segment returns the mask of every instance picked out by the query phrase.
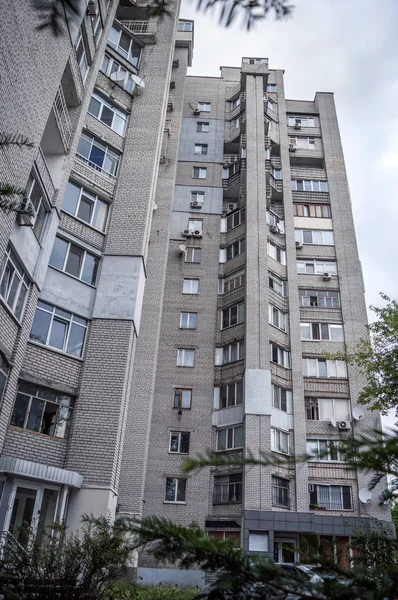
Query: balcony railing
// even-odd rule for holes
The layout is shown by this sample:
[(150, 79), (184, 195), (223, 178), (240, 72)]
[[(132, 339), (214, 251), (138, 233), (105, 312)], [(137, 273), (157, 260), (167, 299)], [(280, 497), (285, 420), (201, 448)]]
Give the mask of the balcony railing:
[(76, 155), (73, 169), (83, 178), (90, 182), (94, 183), (107, 192), (112, 195), (115, 187), (116, 180), (115, 176), (103, 170), (97, 165), (78, 153)]
[(55, 187), (44, 155), (40, 147), (38, 153), (35, 159), (35, 164), (41, 180), (41, 182), (47, 194), (49, 202), (53, 204), (55, 192)]
[(213, 504), (228, 504), (233, 503), (237, 504), (242, 502), (242, 483), (240, 482), (233, 483), (217, 484), (214, 487)]
[(240, 179), (240, 171), (239, 171), (230, 177), (222, 180), (222, 185), (223, 189), (229, 189), (238, 183), (239, 183)]
[(60, 135), (63, 144), (66, 152), (68, 152), (71, 139), (72, 135), (72, 127), (63, 91), (61, 85), (58, 89), (55, 99), (53, 107), (56, 122)]
[(234, 154), (232, 155), (224, 155), (223, 158), (223, 163), (225, 164), (237, 162), (239, 159), (240, 158), (238, 154)]
[(136, 36), (140, 37), (141, 41), (145, 43), (155, 43), (156, 39), (157, 27), (157, 22), (153, 21), (135, 20), (137, 21), (121, 21), (123, 25), (129, 29)]

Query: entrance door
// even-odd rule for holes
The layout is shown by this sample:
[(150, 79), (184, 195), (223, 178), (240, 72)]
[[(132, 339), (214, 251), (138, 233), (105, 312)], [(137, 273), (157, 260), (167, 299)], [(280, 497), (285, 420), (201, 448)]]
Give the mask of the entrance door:
[(296, 549), (296, 543), (291, 540), (275, 540), (274, 547), (274, 558), (275, 562), (280, 563), (289, 563), (293, 564), (297, 561), (295, 549)]
[(16, 490), (11, 515), (9, 530), (20, 543), (24, 543), (28, 540), (30, 529), (33, 525), (33, 518), (37, 494), (37, 490), (18, 486)]

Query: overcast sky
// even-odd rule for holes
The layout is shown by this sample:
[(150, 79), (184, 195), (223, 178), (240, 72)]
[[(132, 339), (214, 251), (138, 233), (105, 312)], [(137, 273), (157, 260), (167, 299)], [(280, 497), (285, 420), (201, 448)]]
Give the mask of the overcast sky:
[(398, 0), (290, 0), (295, 7), (293, 16), (285, 21), (266, 20), (256, 26), (255, 30), (247, 33), (238, 23), (226, 29), (218, 25), (216, 16), (196, 12), (196, 0), (183, 0), (181, 17), (195, 20), (193, 66), (189, 71), (190, 75), (220, 76), (219, 66), (240, 66), (242, 56), (268, 57), (271, 69), (285, 69), (285, 97), (312, 101), (317, 90), (334, 92), (347, 169), (360, 255), (365, 280), (367, 304), (383, 304), (378, 296), (380, 290), (398, 300), (398, 32)]

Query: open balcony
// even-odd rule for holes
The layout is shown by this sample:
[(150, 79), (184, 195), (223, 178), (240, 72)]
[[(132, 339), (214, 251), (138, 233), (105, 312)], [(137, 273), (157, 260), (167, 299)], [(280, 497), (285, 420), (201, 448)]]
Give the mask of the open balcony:
[(142, 20), (124, 21), (123, 19), (122, 24), (127, 28), (145, 44), (154, 44), (156, 41), (157, 27), (157, 23), (154, 21)]

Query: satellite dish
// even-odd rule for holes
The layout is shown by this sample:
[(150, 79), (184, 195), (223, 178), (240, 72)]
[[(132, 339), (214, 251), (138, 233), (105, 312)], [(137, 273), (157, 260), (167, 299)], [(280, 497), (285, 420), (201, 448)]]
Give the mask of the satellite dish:
[(365, 488), (363, 488), (359, 490), (359, 498), (362, 503), (366, 504), (370, 502), (372, 498), (372, 492)]
[(185, 253), (187, 249), (187, 248), (186, 244), (182, 243), (179, 243), (178, 247), (181, 252), (181, 253)]
[(126, 76), (126, 73), (119, 70), (114, 72), (110, 75), (110, 79), (115, 83), (117, 83), (125, 80)]
[(330, 424), (334, 427), (338, 426), (337, 425), (336, 420), (333, 416), (330, 420)]
[(356, 421), (360, 421), (364, 416), (364, 412), (362, 408), (358, 407), (355, 407), (352, 412), (353, 417)]
[(145, 84), (144, 80), (137, 75), (136, 74), (132, 74), (131, 77), (134, 82), (137, 86), (141, 88), (145, 88)]

